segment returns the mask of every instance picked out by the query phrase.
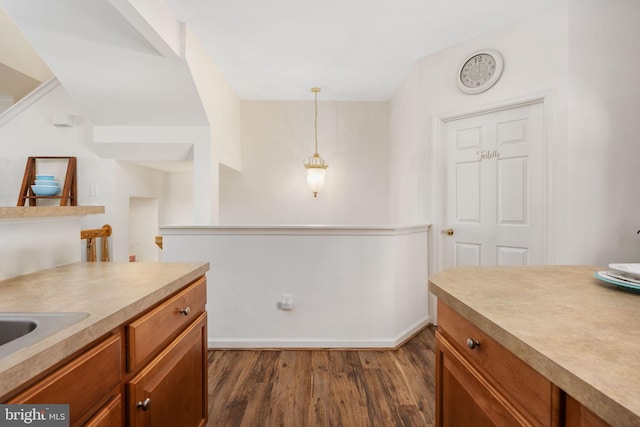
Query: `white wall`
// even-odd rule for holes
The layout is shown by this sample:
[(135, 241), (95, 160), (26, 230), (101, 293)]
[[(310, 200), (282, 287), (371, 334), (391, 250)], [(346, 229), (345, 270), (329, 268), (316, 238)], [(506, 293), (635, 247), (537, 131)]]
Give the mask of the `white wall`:
[(328, 164), (325, 187), (315, 199), (306, 186), (306, 171), (302, 163), (314, 153), (314, 103), (308, 102), (243, 101), (241, 105), (243, 157), (242, 173), (226, 168), (220, 169), (220, 224), (389, 224), (389, 114), (388, 103), (376, 102), (318, 102), (318, 151)]
[[(92, 140), (92, 124), (74, 104), (63, 87), (56, 83), (50, 86), (49, 91), (20, 113), (3, 122), (0, 130), (0, 206), (16, 206), (27, 156), (77, 156), (78, 205), (86, 206), (93, 205), (105, 206), (105, 214), (85, 216), (79, 223), (82, 229), (99, 228), (109, 223), (113, 228), (113, 234), (109, 241), (113, 261), (127, 261), (129, 250), (129, 197), (153, 197), (159, 200), (159, 221), (164, 221), (164, 210), (168, 196), (168, 173), (97, 157)], [(62, 185), (67, 162), (55, 161), (40, 161), (38, 168), (39, 172), (50, 172), (58, 177)], [(51, 116), (55, 113), (73, 114), (74, 127), (56, 127), (51, 124)], [(86, 260), (85, 248), (79, 237), (79, 233), (73, 233), (72, 239), (76, 241), (77, 250), (70, 260)], [(43, 268), (56, 266), (62, 261), (52, 252), (48, 262), (44, 262), (47, 254), (43, 253), (38, 264)], [(48, 247), (48, 240), (60, 239), (59, 233), (42, 234), (40, 246)], [(26, 257), (22, 266), (11, 270), (19, 273), (28, 271), (30, 262)], [(38, 204), (57, 204), (56, 201), (40, 200)], [(98, 189), (95, 196), (90, 195), (91, 185)], [(33, 234), (39, 234), (37, 226), (32, 224)], [(25, 235), (25, 241), (34, 243), (33, 239)]]
[[(22, 110), (18, 115), (9, 110), (0, 118), (0, 206), (16, 206), (28, 156), (77, 156), (78, 205), (107, 205), (111, 198), (113, 161), (100, 159), (92, 152), (90, 146), (91, 124), (69, 98), (65, 90), (55, 81), (45, 85), (40, 91), (13, 107)], [(112, 221), (109, 210), (104, 214), (87, 216), (80, 218), (1, 221), (0, 226), (0, 250), (2, 262), (0, 278), (6, 278), (85, 259), (87, 246), (80, 240), (80, 229), (97, 228)], [(57, 161), (38, 161), (38, 172), (55, 174), (62, 186), (67, 162)], [(51, 124), (51, 116), (55, 113), (72, 114), (74, 119), (74, 127), (56, 127)], [(58, 200), (38, 200), (39, 205), (58, 205)], [(99, 189), (98, 196), (89, 196), (89, 188), (93, 184)]]
[(420, 319), (425, 319), (429, 322), (434, 322), (436, 311), (429, 307), (429, 296), (427, 283), (429, 272), (428, 264), (430, 232), (415, 234), (404, 234), (396, 236), (393, 241), (393, 253), (394, 257), (392, 265), (394, 272), (393, 286), (394, 306), (393, 310), (395, 314), (394, 327), (396, 331), (406, 331), (410, 325), (414, 325)]
[[(54, 82), (47, 85), (44, 95), (19, 114), (13, 115), (10, 110), (4, 113), (10, 117), (0, 127), (0, 206), (16, 206), (27, 158), (29, 156), (77, 156), (78, 205), (106, 205), (111, 198), (113, 161), (99, 159), (91, 150), (91, 131), (92, 125), (71, 100), (62, 86)], [(66, 169), (66, 162), (56, 161), (38, 161), (38, 172), (50, 172), (56, 176), (62, 186)], [(109, 212), (102, 215), (92, 215), (82, 219), (82, 228), (97, 228), (110, 221)], [(74, 123), (73, 127), (56, 127), (51, 124), (51, 116), (56, 113), (72, 114)], [(96, 185), (99, 190), (97, 196), (89, 196), (90, 185)], [(57, 204), (56, 201), (39, 200), (38, 204)], [(80, 248), (80, 241), (78, 236), (78, 248)], [(14, 108), (22, 106), (18, 103)]]
[(51, 72), (43, 61), (26, 39), (1, 5), (0, 7), (0, 40), (4, 41), (0, 46), (0, 63), (32, 78), (41, 83), (53, 77)]
[(219, 162), (229, 167), (241, 170), (241, 153), (240, 100), (212, 61), (199, 42), (187, 28), (185, 32), (185, 58), (188, 64), (211, 128), (211, 140), (216, 149), (216, 157)]
[(569, 76), (570, 88), (568, 121), (569, 125), (569, 140), (566, 163), (558, 166), (566, 166), (567, 186), (563, 193), (570, 202), (566, 207), (566, 215), (561, 226), (567, 229), (565, 239), (559, 241), (559, 263), (591, 263), (602, 265), (614, 262), (640, 262), (640, 237), (636, 233), (640, 228), (640, 198), (638, 194), (640, 179), (640, 86), (637, 82), (637, 71), (640, 67), (640, 2), (632, 0), (569, 0)]
[[(0, 206), (16, 206), (26, 163), (27, 156), (76, 156), (78, 160), (78, 204), (91, 205), (104, 205), (109, 193), (102, 193), (95, 197), (89, 196), (89, 183), (95, 183), (101, 188), (110, 188), (109, 169), (112, 162), (99, 159), (91, 150), (91, 124), (84, 115), (73, 103), (63, 88), (56, 83), (49, 92), (24, 111), (0, 126)], [(51, 116), (55, 113), (73, 114), (74, 122), (73, 127), (56, 127), (51, 124)], [(50, 162), (40, 163), (38, 171), (52, 171), (62, 184), (65, 169), (59, 165), (52, 166)], [(11, 110), (4, 113), (9, 115)]]
[[(553, 137), (552, 145), (555, 158), (563, 157), (566, 150), (566, 137), (568, 28), (567, 5), (563, 3), (548, 10), (471, 39), (419, 60), (403, 82), (391, 102), (392, 176), (392, 198), (397, 204), (394, 217), (401, 221), (432, 219), (434, 226), (433, 236), (439, 236), (442, 207), (438, 136), (435, 131), (436, 120), (447, 115), (477, 111), (534, 95), (548, 95), (551, 102)], [(456, 74), (461, 62), (470, 54), (482, 48), (495, 48), (503, 54), (505, 61), (504, 73), (496, 85), (488, 91), (478, 95), (468, 95), (461, 92), (456, 85)], [(564, 180), (562, 166), (553, 170), (555, 185)], [(431, 246), (431, 273), (437, 270), (435, 247)], [(565, 199), (563, 194), (553, 201), (558, 204)], [(565, 204), (555, 207), (560, 213)]]
[(390, 215), (392, 223), (412, 223), (418, 221), (418, 199), (418, 190), (417, 185), (420, 181), (421, 147), (425, 145), (425, 141), (421, 131), (423, 121), (419, 114), (419, 104), (420, 100), (418, 86), (419, 78), (418, 67), (414, 66), (400, 85), (390, 104), (390, 150), (389, 154), (390, 176)]
[(14, 99), (13, 96), (1, 95), (0, 96), (0, 114), (4, 111), (11, 107), (14, 103)]
[[(474, 38), (420, 60), (410, 72), (391, 102), (391, 198), (398, 205), (392, 218), (404, 221), (415, 217), (419, 220), (434, 219), (434, 236), (440, 227), (441, 204), (437, 136), (434, 132), (435, 117), (479, 110), (523, 97), (545, 94), (549, 95), (551, 150), (551, 225), (554, 237), (551, 243), (552, 259), (561, 264), (588, 264), (605, 265), (611, 262), (631, 262), (640, 260), (640, 238), (636, 233), (640, 228), (640, 198), (635, 196), (640, 178), (640, 145), (637, 141), (640, 130), (640, 86), (632, 83), (640, 61), (638, 54), (640, 3), (632, 0), (591, 0), (587, 1), (567, 0), (544, 12)], [(499, 82), (486, 93), (470, 96), (462, 93), (456, 88), (455, 73), (465, 56), (480, 48), (495, 48), (503, 53), (505, 60), (505, 70)], [(419, 159), (416, 173), (412, 171), (415, 151)]]
[[(162, 252), (162, 261), (210, 261), (212, 269), (208, 274), (208, 334), (210, 347), (394, 347), (430, 321), (427, 305), (427, 227), (269, 226), (177, 226), (161, 228), (165, 248)], [(293, 294), (294, 308), (286, 311), (278, 309), (277, 304), (284, 293)]]
[(164, 208), (162, 214), (162, 220), (161, 224), (188, 224), (193, 222), (194, 214), (193, 216), (194, 196), (195, 198), (193, 180), (194, 182), (194, 174), (191, 172), (174, 172), (168, 175), (166, 192), (168, 203)]
[[(116, 165), (113, 178), (115, 191), (111, 205), (112, 211), (112, 224), (113, 230), (112, 248), (114, 261), (128, 261), (130, 248), (129, 244), (130, 228), (130, 202), (132, 198), (149, 198), (157, 200), (158, 209), (154, 217), (148, 220), (156, 224), (165, 223), (164, 214), (167, 201), (166, 192), (169, 178), (167, 173), (157, 170), (139, 166), (125, 162), (116, 162)], [(157, 227), (155, 231), (147, 229), (147, 243), (152, 242), (158, 233)], [(135, 239), (145, 239), (145, 237), (138, 235)], [(147, 215), (154, 215), (148, 211)]]
[(9, 278), (45, 269), (80, 261), (81, 257), (81, 250), (79, 237), (81, 228), (81, 219), (77, 217), (58, 217), (43, 219), (16, 219), (12, 220), (0, 219), (0, 281)]
[(213, 63), (198, 41), (189, 30), (185, 28), (185, 57), (196, 86), (210, 126), (210, 143), (206, 147), (199, 146), (195, 148), (194, 170), (195, 170), (193, 186), (199, 198), (193, 200), (200, 205), (203, 199), (209, 203), (209, 214), (206, 218), (196, 212), (195, 222), (217, 224), (220, 220), (220, 164), (239, 170), (241, 169), (241, 149), (240, 100)]

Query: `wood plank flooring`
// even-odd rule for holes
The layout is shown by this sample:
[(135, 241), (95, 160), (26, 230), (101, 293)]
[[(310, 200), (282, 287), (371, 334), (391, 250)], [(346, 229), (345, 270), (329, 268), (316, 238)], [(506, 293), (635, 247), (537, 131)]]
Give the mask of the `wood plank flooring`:
[(209, 352), (209, 427), (235, 426), (258, 427), (313, 427), (317, 426), (354, 427), (392, 426), (423, 427), (433, 426), (435, 415), (435, 327), (427, 327), (397, 350), (218, 350)]

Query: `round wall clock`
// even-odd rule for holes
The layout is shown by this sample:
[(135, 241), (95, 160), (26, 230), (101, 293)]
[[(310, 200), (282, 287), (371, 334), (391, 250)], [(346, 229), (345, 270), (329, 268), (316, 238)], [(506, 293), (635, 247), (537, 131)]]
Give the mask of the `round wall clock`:
[(486, 91), (496, 83), (502, 74), (504, 63), (502, 56), (498, 51), (490, 49), (486, 49), (474, 53), (462, 62), (457, 75), (457, 82), (460, 90), (468, 94), (476, 94)]

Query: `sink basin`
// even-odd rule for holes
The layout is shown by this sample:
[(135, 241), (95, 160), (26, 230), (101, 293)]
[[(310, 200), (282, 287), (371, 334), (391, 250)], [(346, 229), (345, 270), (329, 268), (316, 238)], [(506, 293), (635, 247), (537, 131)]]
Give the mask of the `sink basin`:
[(81, 312), (23, 313), (14, 313), (0, 312), (0, 359), (14, 352), (37, 342), (89, 316), (89, 313)]
[(27, 319), (2, 319), (0, 322), (0, 346), (8, 343), (27, 334), (36, 329), (37, 325), (35, 321)]

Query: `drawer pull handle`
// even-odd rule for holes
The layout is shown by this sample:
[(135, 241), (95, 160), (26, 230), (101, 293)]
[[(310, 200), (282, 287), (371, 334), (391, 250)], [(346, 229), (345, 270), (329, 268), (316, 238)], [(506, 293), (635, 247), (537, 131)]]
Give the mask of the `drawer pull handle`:
[(190, 307), (188, 306), (185, 308), (180, 310), (179, 313), (183, 315), (188, 316), (190, 313)]
[(468, 338), (467, 341), (467, 345), (469, 349), (473, 350), (480, 346), (480, 342), (471, 338)]
[(151, 400), (148, 396), (144, 401), (139, 401), (136, 406), (144, 411), (146, 411), (150, 408)]

